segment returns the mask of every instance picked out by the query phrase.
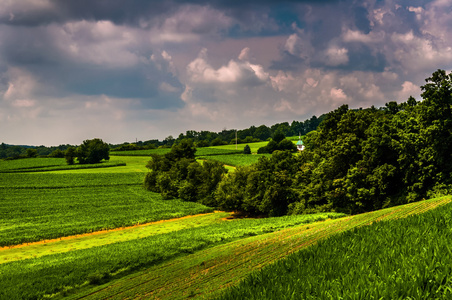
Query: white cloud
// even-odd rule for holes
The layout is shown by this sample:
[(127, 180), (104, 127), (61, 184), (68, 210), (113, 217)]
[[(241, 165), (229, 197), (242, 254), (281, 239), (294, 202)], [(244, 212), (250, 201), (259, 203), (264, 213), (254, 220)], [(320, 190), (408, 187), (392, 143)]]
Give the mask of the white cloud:
[(398, 94), (398, 99), (395, 100), (401, 101), (405, 101), (411, 96), (416, 96), (418, 95), (420, 91), (420, 87), (409, 81), (405, 81), (401, 86), (402, 88)]
[(330, 47), (326, 52), (326, 57), (327, 59), (326, 64), (331, 66), (335, 66), (344, 65), (348, 63), (349, 62), (348, 51), (346, 48)]
[(346, 95), (342, 89), (335, 88), (331, 88), (330, 93), (330, 95), (334, 101), (345, 101), (347, 100), (347, 96)]
[(253, 85), (265, 83), (269, 77), (268, 74), (264, 70), (262, 66), (256, 64), (252, 64), (248, 61), (238, 61), (231, 59), (226, 66), (224, 65), (217, 69), (213, 68), (207, 61), (207, 49), (203, 49), (195, 60), (189, 63), (187, 67), (187, 72), (190, 81), (202, 83), (234, 83), (240, 85)]
[(450, 65), (452, 58), (452, 43), (450, 46), (438, 45), (443, 43), (441, 41), (435, 40), (430, 37), (421, 37), (417, 36), (411, 31), (404, 34), (392, 33), (391, 39), (395, 46), (394, 57), (396, 60), (402, 64), (405, 71), (431, 70), (438, 66)]

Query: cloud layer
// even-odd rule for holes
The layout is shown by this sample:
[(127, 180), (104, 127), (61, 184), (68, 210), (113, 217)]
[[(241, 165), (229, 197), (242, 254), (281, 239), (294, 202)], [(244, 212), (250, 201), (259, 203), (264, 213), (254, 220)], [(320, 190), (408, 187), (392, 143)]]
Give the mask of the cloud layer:
[(111, 143), (176, 136), (187, 130), (206, 130), (219, 131), (225, 128), (241, 128), (309, 118), (329, 111), (345, 103), (353, 107), (381, 106), (390, 101), (404, 101), (411, 95), (418, 97), (425, 78), (437, 69), (452, 70), (452, 5), (445, 0), (421, 1), (250, 1), (243, 3), (224, 1), (102, 1), (2, 0), (0, 7), (0, 142), (15, 144), (57, 145), (65, 143), (80, 144), (84, 139), (99, 137)]

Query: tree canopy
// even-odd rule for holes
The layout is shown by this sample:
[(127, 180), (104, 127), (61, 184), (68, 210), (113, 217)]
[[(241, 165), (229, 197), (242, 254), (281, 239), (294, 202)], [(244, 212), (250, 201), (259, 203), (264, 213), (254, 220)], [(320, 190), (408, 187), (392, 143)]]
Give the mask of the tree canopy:
[(296, 156), (285, 156), (279, 152), (275, 152), (271, 159), (262, 159), (257, 165), (239, 169), (220, 184), (217, 193), (218, 204), (224, 208), (244, 210), (253, 213), (262, 213), (270, 215), (289, 213), (293, 214), (332, 210), (350, 213), (358, 213), (410, 202), (437, 195), (447, 194), (452, 191), (452, 161), (449, 156), (452, 145), (452, 75), (438, 69), (431, 77), (426, 79), (426, 84), (421, 87), (423, 101), (417, 102), (412, 96), (404, 103), (389, 102), (381, 109), (374, 108), (350, 110), (346, 104), (329, 113), (316, 131), (309, 133), (304, 140), (307, 149)]
[(150, 171), (145, 178), (145, 188), (151, 191), (159, 193), (166, 199), (177, 197), (187, 201), (199, 201), (208, 205), (213, 205), (213, 194), (226, 171), (224, 167), (221, 163), (213, 161), (206, 161), (201, 164), (195, 160), (195, 154), (196, 150), (191, 139), (182, 139), (179, 143), (174, 145), (169, 153), (164, 155), (152, 154), (147, 166)]
[[(86, 140), (75, 150), (75, 154), (80, 164), (93, 164), (98, 163), (104, 159), (109, 160), (110, 159), (109, 154), (109, 145), (101, 140), (102, 139), (94, 138), (96, 139)], [(68, 162), (69, 164), (69, 159)]]

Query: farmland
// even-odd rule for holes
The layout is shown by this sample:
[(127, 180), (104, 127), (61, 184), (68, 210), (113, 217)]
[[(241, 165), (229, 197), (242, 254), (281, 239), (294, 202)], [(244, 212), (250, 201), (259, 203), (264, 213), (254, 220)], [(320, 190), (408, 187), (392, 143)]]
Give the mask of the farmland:
[(450, 263), (452, 256), (450, 249), (452, 214), (449, 204), (443, 207), (404, 219), (374, 223), (370, 226), (361, 227), (333, 236), (327, 240), (320, 241), (314, 246), (289, 256), (277, 263), (247, 277), (240, 285), (225, 292), (219, 299), (293, 299), (293, 295), (303, 299), (342, 299), (346, 298), (367, 299), (450, 299), (452, 295), (452, 272)]
[[(256, 299), (271, 297), (259, 291), (260, 279), (270, 275), (260, 275), (259, 270), (293, 253), (297, 255), (316, 248), (307, 246), (328, 247), (330, 239), (347, 237), (353, 240), (339, 243), (353, 245), (357, 241), (384, 237), (386, 233), (369, 238), (357, 234), (371, 235), (373, 231), (354, 228), (379, 228), (405, 217), (408, 222), (421, 217), (413, 216), (434, 209), (432, 213), (450, 211), (450, 198), (439, 198), (353, 216), (336, 213), (324, 213), (268, 218), (235, 218), (231, 212), (214, 212), (212, 208), (191, 202), (184, 202), (178, 199), (163, 200), (160, 195), (143, 190), (143, 181), (149, 156), (112, 156), (110, 161), (94, 168), (65, 168), (60, 159), (29, 159), (0, 162), (0, 299), (39, 299), (44, 298), (103, 299), (109, 296), (113, 299), (139, 298), (183, 299), (189, 297), (201, 297), (248, 298), (247, 285), (242, 284), (232, 290), (222, 290), (235, 286), (243, 279), (257, 287), (250, 294), (260, 295)], [(205, 148), (198, 158), (211, 159), (238, 166), (253, 163), (260, 155), (231, 154), (235, 149), (235, 144), (213, 148)], [(404, 236), (404, 232), (395, 230), (388, 248), (395, 249), (397, 237)], [(288, 287), (275, 281), (270, 281), (277, 291), (293, 289), (294, 283)], [(292, 278), (279, 268), (265, 272), (282, 277)], [(337, 262), (338, 267), (360, 270), (360, 266)], [(430, 244), (418, 238), (410, 242), (422, 244), (427, 248)], [(312, 287), (318, 279), (303, 275)], [(298, 261), (291, 263), (289, 270), (294, 270), (303, 262)], [(449, 229), (449, 221), (432, 217)], [(433, 231), (434, 235), (442, 238), (440, 231)], [(261, 145), (249, 145), (257, 150)], [(37, 168), (41, 172), (27, 172)], [(355, 260), (368, 262), (357, 256)], [(375, 254), (366, 251), (370, 258)], [(388, 270), (384, 276), (392, 276)], [(357, 243), (356, 249), (363, 249)]]
[[(142, 187), (144, 175), (142, 165), (133, 167), (133, 163), (126, 166), (120, 166), (98, 169), (85, 169), (50, 172), (16, 173), (0, 173), (0, 192), (2, 204), (0, 208), (1, 223), (0, 236), (0, 246), (4, 246), (55, 238), (88, 232), (132, 225), (212, 211), (212, 209), (202, 205), (178, 200), (162, 200), (160, 195), (146, 192)], [(4, 164), (16, 164), (16, 161), (5, 161)], [(32, 159), (24, 161), (32, 162)]]
[[(292, 253), (309, 248), (309, 246), (325, 240), (324, 244), (328, 245), (328, 237), (365, 225), (375, 224), (376, 221), (386, 221), (404, 218), (450, 203), (450, 198), (442, 198), (403, 206), (350, 217), (290, 227), (280, 231), (248, 237), (195, 252), (192, 254), (153, 266), (145, 270), (114, 281), (111, 283), (92, 288), (87, 288), (83, 291), (72, 296), (71, 299), (103, 299), (108, 296), (112, 299), (141, 298), (174, 299), (197, 298), (220, 296), (219, 290), (230, 286), (234, 286), (250, 274)], [(227, 299), (242, 299), (253, 298), (253, 294), (245, 294), (234, 293)], [(255, 291), (265, 290), (266, 286), (255, 281)], [(451, 205), (447, 205), (444, 209), (449, 213)], [(300, 262), (292, 268), (297, 269), (302, 263)], [(346, 269), (347, 272), (353, 273), (355, 269)], [(359, 271), (363, 267), (354, 265)], [(247, 285), (243, 283), (243, 289), (247, 290)], [(325, 276), (321, 273), (316, 274), (320, 277)], [(269, 269), (269, 278), (273, 278)], [(392, 222), (381, 222), (386, 225)], [(310, 269), (303, 267), (308, 273)], [(286, 294), (290, 289), (283, 290)], [(280, 299), (278, 298), (267, 297), (271, 299)], [(253, 299), (262, 299), (258, 297)]]
[(39, 172), (50, 171), (63, 170), (86, 169), (101, 168), (122, 166), (126, 165), (123, 161), (113, 161), (98, 163), (99, 164), (81, 165), (78, 164), (74, 165), (68, 165), (64, 158), (26, 158), (28, 159), (23, 159), (7, 161), (0, 161), (0, 173), (23, 172)]

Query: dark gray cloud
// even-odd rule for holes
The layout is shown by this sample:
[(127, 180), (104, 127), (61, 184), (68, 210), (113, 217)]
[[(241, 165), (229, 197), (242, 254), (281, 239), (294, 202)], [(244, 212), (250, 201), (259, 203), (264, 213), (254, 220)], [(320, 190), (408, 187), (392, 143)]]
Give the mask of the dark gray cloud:
[[(74, 143), (87, 138), (86, 133), (109, 136), (111, 142), (122, 142), (129, 134), (140, 139), (161, 138), (191, 129), (211, 130), (287, 121), (292, 118), (300, 120), (329, 111), (344, 103), (352, 107), (379, 106), (390, 100), (405, 100), (410, 94), (418, 97), (423, 80), (438, 68), (452, 69), (452, 19), (451, 4), (443, 0), (426, 1), (422, 0), (311, 1), (214, 1), (200, 0), (184, 1), (110, 0), (90, 1), (25, 0), (4, 2), (0, 7), (0, 125), (5, 142), (27, 144), (33, 138), (50, 140), (36, 143)], [(42, 128), (42, 134), (27, 135), (27, 127)], [(77, 132), (68, 137), (67, 133), (77, 127)]]

